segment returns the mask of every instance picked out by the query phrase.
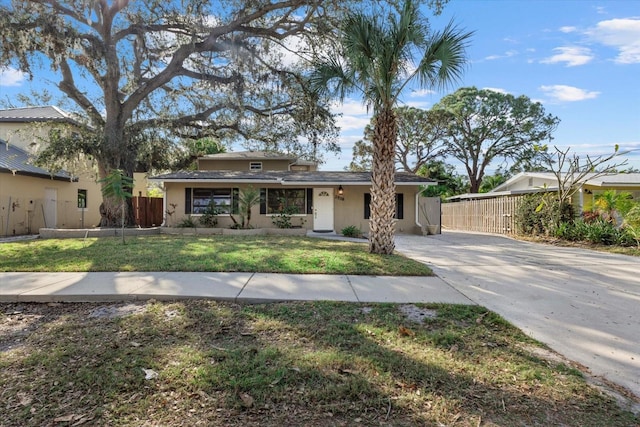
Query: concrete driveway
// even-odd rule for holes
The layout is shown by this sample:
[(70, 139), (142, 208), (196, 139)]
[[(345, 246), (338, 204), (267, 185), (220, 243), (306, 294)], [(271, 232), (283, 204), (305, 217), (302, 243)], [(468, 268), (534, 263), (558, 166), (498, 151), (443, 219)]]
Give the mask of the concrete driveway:
[(564, 356), (585, 366), (593, 373), (625, 387), (640, 397), (640, 258), (610, 254), (575, 248), (566, 248), (518, 241), (499, 236), (446, 231), (441, 235), (425, 237), (419, 236), (396, 236), (396, 249), (404, 254), (431, 266), (438, 276), (476, 303), (498, 313), (534, 338), (545, 343)]

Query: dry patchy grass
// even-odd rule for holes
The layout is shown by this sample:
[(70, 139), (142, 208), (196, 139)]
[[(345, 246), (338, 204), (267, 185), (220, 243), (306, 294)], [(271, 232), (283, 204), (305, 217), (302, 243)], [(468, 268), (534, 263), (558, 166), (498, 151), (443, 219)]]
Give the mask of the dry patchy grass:
[(422, 314), (422, 323), (409, 320), (404, 306), (388, 304), (358, 304), (322, 302), (239, 305), (208, 301), (153, 302), (118, 304), (8, 304), (0, 306), (0, 426), (122, 425), (133, 426), (163, 425), (254, 426), (304, 425), (309, 426), (516, 426), (636, 426), (640, 419), (620, 409), (612, 398), (586, 384), (580, 372), (564, 363), (540, 358), (535, 350), (541, 347), (498, 316), (478, 306), (430, 305), (409, 308)]

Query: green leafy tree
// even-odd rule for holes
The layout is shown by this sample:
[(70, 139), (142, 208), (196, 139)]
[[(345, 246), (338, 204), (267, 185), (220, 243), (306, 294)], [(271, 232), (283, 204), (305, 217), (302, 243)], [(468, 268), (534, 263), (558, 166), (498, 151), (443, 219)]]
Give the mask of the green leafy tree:
[(486, 193), (490, 191), (507, 181), (508, 178), (500, 172), (498, 172), (492, 175), (485, 175), (480, 186), (479, 191), (481, 193)]
[(370, 14), (354, 13), (348, 15), (340, 32), (339, 50), (317, 63), (311, 78), (312, 86), (321, 94), (330, 94), (343, 100), (348, 93), (355, 92), (361, 94), (365, 103), (373, 110), (373, 139), (371, 206), (369, 250), (373, 253), (392, 254), (395, 247), (394, 238), (395, 188), (395, 144), (397, 136), (397, 118), (394, 110), (405, 87), (413, 81), (421, 87), (442, 87), (454, 81), (461, 76), (466, 61), (465, 50), (471, 33), (458, 30), (451, 23), (441, 32), (430, 33), (427, 22), (420, 14), (415, 1), (406, 0), (396, 13), (380, 16), (375, 9)]
[(184, 149), (176, 157), (170, 168), (174, 170), (185, 170), (183, 169), (195, 170), (197, 166), (197, 158), (205, 155), (222, 153), (226, 152), (226, 147), (222, 144), (220, 140), (210, 137), (206, 138), (196, 139), (191, 139), (184, 142)]
[(449, 116), (448, 129), (445, 136), (447, 154), (457, 159), (465, 166), (469, 178), (471, 194), (478, 192), (488, 166), (498, 159), (517, 161), (532, 155), (535, 146), (541, 145), (542, 140), (550, 140), (559, 122), (558, 118), (546, 113), (541, 103), (533, 102), (526, 96), (515, 96), (490, 90), (480, 90), (474, 87), (460, 88), (454, 93), (446, 96), (433, 108), (441, 110)]
[[(445, 116), (438, 111), (425, 110), (412, 107), (400, 107), (395, 110), (397, 122), (397, 135), (395, 147), (395, 170), (416, 173), (421, 167), (429, 162), (442, 156), (444, 152), (442, 141), (446, 125)], [(364, 139), (357, 142), (353, 148), (353, 159), (348, 169), (356, 171), (371, 170), (371, 165), (373, 154), (373, 121), (365, 127)]]
[[(42, 68), (50, 69), (60, 91), (78, 113), (80, 143), (74, 144), (71, 138), (63, 138), (48, 153), (69, 158), (85, 155), (96, 160), (99, 176), (103, 179), (117, 168), (130, 177), (138, 165), (140, 152), (146, 149), (148, 159), (167, 152), (162, 144), (187, 138), (215, 137), (227, 141), (263, 141), (271, 146), (305, 137), (315, 144), (314, 154), (326, 138), (330, 148), (336, 149), (330, 138), (336, 134), (333, 117), (328, 111), (327, 100), (310, 91), (303, 77), (306, 61), (323, 42), (323, 37), (331, 32), (342, 10), (354, 3), (336, 0), (295, 0), (279, 1), (257, 0), (188, 0), (176, 2), (159, 0), (140, 1), (118, 0), (84, 1), (62, 0), (28, 0), (0, 2), (0, 67), (13, 66), (33, 76)], [(118, 203), (105, 199), (102, 226), (119, 221)], [(298, 59), (287, 58), (295, 41), (306, 47), (297, 50)], [(300, 143), (290, 149), (307, 145)]]
[(417, 174), (431, 179), (437, 182), (437, 184), (428, 186), (422, 191), (422, 195), (426, 197), (439, 197), (444, 198), (468, 192), (468, 182), (465, 177), (458, 174), (453, 166), (442, 161), (432, 161), (424, 165), (418, 170)]
[(370, 140), (368, 140), (372, 130), (370, 125), (365, 126), (365, 138), (356, 142), (352, 149), (352, 160), (346, 169), (352, 171), (359, 172), (372, 170), (373, 147)]

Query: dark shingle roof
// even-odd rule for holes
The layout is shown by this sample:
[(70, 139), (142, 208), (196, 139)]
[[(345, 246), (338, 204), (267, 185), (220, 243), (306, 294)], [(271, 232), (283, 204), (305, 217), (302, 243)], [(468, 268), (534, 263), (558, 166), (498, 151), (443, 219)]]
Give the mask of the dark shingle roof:
[(50, 179), (67, 181), (76, 180), (67, 172), (63, 170), (53, 173), (50, 172), (45, 169), (35, 166), (30, 163), (29, 154), (25, 151), (17, 147), (8, 144), (4, 141), (0, 139), (0, 173), (12, 173), (18, 175), (31, 176)]
[[(272, 183), (281, 183), (282, 185), (315, 184), (369, 185), (371, 181), (371, 172), (323, 171), (306, 172), (302, 171), (265, 171), (261, 172), (243, 171), (180, 171), (156, 176), (149, 179), (160, 181), (187, 181), (191, 180), (205, 182), (249, 182)], [(399, 172), (395, 176), (395, 184), (404, 184), (427, 185), (435, 181), (409, 173)]]

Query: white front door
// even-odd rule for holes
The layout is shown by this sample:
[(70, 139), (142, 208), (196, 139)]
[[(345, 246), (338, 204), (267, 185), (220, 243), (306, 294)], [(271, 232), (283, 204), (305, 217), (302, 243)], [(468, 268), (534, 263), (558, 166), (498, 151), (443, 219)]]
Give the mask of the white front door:
[(45, 188), (44, 197), (44, 216), (45, 228), (56, 228), (57, 218), (57, 188)]
[(334, 209), (333, 188), (314, 188), (313, 193), (313, 231), (333, 231), (334, 227)]

